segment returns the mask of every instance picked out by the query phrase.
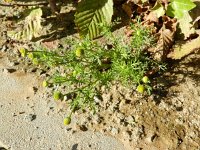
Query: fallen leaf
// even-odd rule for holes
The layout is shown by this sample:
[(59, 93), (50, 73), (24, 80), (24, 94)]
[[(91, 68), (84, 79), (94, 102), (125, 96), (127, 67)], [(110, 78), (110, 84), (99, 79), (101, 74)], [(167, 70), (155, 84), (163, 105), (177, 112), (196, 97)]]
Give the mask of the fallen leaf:
[(141, 1), (139, 0), (129, 0), (127, 1), (128, 3), (131, 2), (134, 4), (137, 4)]
[(148, 0), (141, 0), (143, 4), (144, 3), (149, 1)]
[(49, 49), (54, 49), (58, 48), (58, 44), (59, 44), (58, 40), (53, 40), (55, 41), (50, 41), (42, 42), (42, 45)]
[[(176, 31), (176, 28), (177, 24), (176, 20), (172, 19), (171, 19), (168, 17), (165, 17), (163, 18), (167, 20), (163, 23), (163, 24), (162, 28), (158, 31), (159, 37), (156, 47), (150, 50), (153, 54), (153, 58), (158, 61), (164, 61), (166, 59), (171, 47), (173, 44), (174, 39), (174, 35)], [(168, 18), (168, 21), (167, 19)]]
[(165, 14), (164, 6), (159, 2), (157, 1), (154, 6), (151, 10), (151, 11), (145, 19), (146, 20), (153, 22), (158, 22), (158, 18), (159, 18)]
[(194, 2), (196, 5), (196, 7), (189, 12), (191, 13), (189, 13), (192, 18), (193, 21), (194, 19), (193, 25), (195, 29), (199, 29), (200, 27), (200, 20), (199, 22), (200, 18), (200, 0), (195, 0)]
[(42, 14), (42, 10), (41, 8), (37, 8), (35, 9), (31, 9), (29, 14), (28, 15), (25, 19), (24, 21), (20, 22), (19, 23), (19, 24), (22, 23), (24, 24), (23, 28), (17, 28), (16, 30), (12, 31), (8, 31), (7, 33), (10, 38), (15, 40), (24, 41), (28, 41), (32, 40), (32, 39), (40, 36), (42, 31), (41, 20)]
[(195, 33), (195, 28), (193, 26), (192, 21), (193, 21), (191, 17), (188, 12), (186, 12), (183, 17), (184, 18), (179, 19), (178, 21), (179, 25), (178, 26), (181, 30), (181, 31), (184, 35), (184, 39), (188, 39), (186, 38), (190, 37), (190, 35)]
[(200, 24), (198, 24), (198, 23), (200, 20), (200, 16), (198, 17), (194, 20), (193, 25), (194, 26), (197, 24), (197, 27), (200, 26)]
[(165, 13), (164, 6), (158, 1), (157, 1), (154, 6), (151, 10), (151, 11), (155, 13), (157, 17), (158, 18), (164, 15)]
[(140, 5), (138, 3), (137, 7), (138, 5), (137, 9), (137, 13), (139, 13), (141, 15), (146, 13), (147, 11), (148, 13), (149, 7), (150, 6), (146, 6)]
[(14, 0), (5, 0), (3, 1), (9, 3), (13, 1)]
[(162, 3), (167, 4), (169, 3), (169, 0), (161, 0)]
[(169, 51), (169, 50), (172, 45), (173, 41), (173, 32), (172, 32), (168, 29), (163, 29), (163, 27), (160, 31), (160, 35), (156, 48), (154, 50), (154, 59), (160, 61), (166, 60), (165, 59), (166, 57)]
[(179, 41), (174, 45), (173, 50), (171, 53), (169, 53), (167, 57), (173, 59), (180, 59), (188, 55), (196, 50), (198, 50), (200, 47), (200, 36), (197, 37), (197, 38), (190, 41), (182, 42), (184, 41)]
[(123, 4), (122, 3), (122, 8), (130, 18), (131, 18), (133, 14), (132, 7), (132, 3), (128, 2), (127, 2)]

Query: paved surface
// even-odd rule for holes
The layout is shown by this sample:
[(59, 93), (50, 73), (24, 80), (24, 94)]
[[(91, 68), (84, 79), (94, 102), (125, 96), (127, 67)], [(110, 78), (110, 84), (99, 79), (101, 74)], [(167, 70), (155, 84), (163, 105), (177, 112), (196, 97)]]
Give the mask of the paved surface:
[(87, 131), (86, 132), (73, 130), (74, 123), (70, 126), (64, 126), (62, 121), (65, 113), (56, 111), (56, 105), (51, 98), (45, 98), (42, 89), (38, 85), (38, 79), (34, 76), (29, 74), (25, 74), (21, 72), (9, 70), (9, 68), (12, 68), (6, 58), (0, 54), (0, 147), (13, 150), (125, 150), (124, 145), (114, 138), (97, 132)]

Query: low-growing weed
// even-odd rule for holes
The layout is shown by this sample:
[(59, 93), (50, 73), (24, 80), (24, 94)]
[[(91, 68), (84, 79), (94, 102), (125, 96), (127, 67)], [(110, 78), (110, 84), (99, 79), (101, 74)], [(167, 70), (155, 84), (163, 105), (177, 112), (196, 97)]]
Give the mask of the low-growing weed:
[[(58, 86), (63, 85), (69, 87), (65, 93), (57, 90), (55, 90), (53, 96), (55, 100), (67, 100), (66, 102), (70, 102), (71, 106), (71, 112), (67, 119), (65, 118), (64, 124), (69, 124), (71, 121), (71, 114), (78, 109), (85, 109), (89, 108), (95, 112), (95, 104), (94, 97), (101, 95), (100, 87), (104, 85), (109, 88), (114, 81), (128, 88), (132, 88), (137, 86), (136, 90), (141, 93), (147, 91), (150, 95), (151, 91), (150, 80), (145, 74), (150, 70), (154, 68), (161, 68), (161, 65), (149, 58), (145, 51), (145, 49), (149, 47), (153, 44), (154, 40), (150, 29), (142, 27), (139, 23), (135, 25), (131, 25), (131, 30), (133, 30), (133, 35), (128, 39), (124, 34), (124, 37), (118, 37), (105, 28), (104, 32), (105, 36), (103, 41), (107, 42), (92, 41), (88, 39), (78, 40), (73, 40), (71, 43), (71, 48), (66, 50), (58, 49), (54, 51), (50, 51), (46, 49), (41, 49), (38, 51), (27, 51), (21, 50), (22, 56), (27, 55), (34, 64), (49, 67), (52, 69), (56, 70), (54, 74), (46, 79), (43, 83), (43, 87), (47, 87), (53, 84)], [(72, 100), (67, 101), (68, 98)]]

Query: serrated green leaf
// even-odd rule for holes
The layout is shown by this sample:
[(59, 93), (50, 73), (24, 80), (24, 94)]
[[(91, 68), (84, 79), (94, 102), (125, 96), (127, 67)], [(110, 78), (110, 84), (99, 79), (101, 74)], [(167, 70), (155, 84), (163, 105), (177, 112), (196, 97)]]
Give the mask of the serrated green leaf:
[(79, 4), (77, 11), (75, 15), (75, 23), (80, 33), (81, 37), (88, 35), (90, 39), (92, 39), (97, 37), (100, 35), (101, 31), (99, 27), (99, 24), (102, 23), (108, 23), (108, 25), (111, 21), (113, 13), (113, 0), (100, 0), (102, 1), (94, 0), (82, 0)]
[(197, 6), (190, 0), (171, 0), (171, 2), (168, 6), (166, 14), (169, 16), (174, 17), (180, 19), (184, 16), (185, 13), (189, 11), (195, 7)]

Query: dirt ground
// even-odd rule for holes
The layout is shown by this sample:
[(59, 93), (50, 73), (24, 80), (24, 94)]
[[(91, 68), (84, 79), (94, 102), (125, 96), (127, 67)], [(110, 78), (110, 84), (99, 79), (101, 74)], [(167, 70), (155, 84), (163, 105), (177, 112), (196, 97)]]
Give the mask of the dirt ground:
[[(124, 143), (125, 147), (122, 146), (121, 149), (148, 150), (200, 150), (200, 64), (200, 50), (178, 61), (169, 62), (168, 70), (162, 75), (158, 75), (153, 77), (154, 90), (152, 96), (144, 96), (137, 93), (133, 90), (127, 89), (115, 84), (110, 90), (109, 90), (102, 87), (103, 94), (101, 99), (97, 99), (97, 113), (94, 115), (90, 112), (77, 111), (73, 117), (73, 124), (68, 127), (75, 131), (79, 131), (81, 134), (90, 131), (101, 132), (103, 135), (112, 136)], [(2, 24), (0, 27), (1, 36), (0, 43), (0, 51), (7, 54), (9, 61), (11, 70), (5, 70), (9, 74), (20, 70), (25, 73), (30, 72), (37, 75), (37, 83), (38, 85), (45, 75), (39, 68), (31, 68), (30, 65), (22, 61), (17, 50), (16, 49), (17, 45), (22, 45), (22, 43), (6, 42), (8, 40), (6, 34), (10, 21), (1, 20)], [(34, 91), (32, 88), (29, 96), (32, 97), (42, 94), (44, 99), (48, 99), (49, 104), (54, 100), (51, 97), (52, 89), (38, 90), (34, 95)], [(61, 103), (57, 103), (55, 107), (58, 113), (69, 110)], [(11, 10), (11, 8), (6, 8), (2, 14), (2, 16)], [(65, 32), (59, 32), (56, 34), (62, 37)], [(111, 150), (116, 150), (116, 146), (108, 145), (111, 146)], [(22, 80), (22, 82), (29, 84), (29, 80)], [(60, 117), (61, 120), (56, 120), (62, 124), (62, 116)], [(65, 24), (65, 28), (70, 26), (70, 24)], [(1, 83), (2, 90), (5, 83)], [(88, 148), (89, 149), (97, 149), (99, 147)], [(63, 43), (60, 41), (55, 40), (54, 42)], [(81, 149), (87, 148), (83, 146), (82, 148), (76, 148)], [(53, 25), (54, 29), (58, 27)], [(69, 34), (69, 28), (66, 32)], [(48, 35), (52, 38), (54, 35)], [(64, 25), (60, 25), (62, 29)], [(99, 148), (103, 150), (103, 146)], [(39, 113), (38, 116), (42, 117)], [(0, 57), (4, 57), (2, 54)], [(43, 105), (45, 102), (41, 102)], [(49, 137), (52, 134), (48, 134)], [(85, 137), (88, 134), (84, 134)], [(106, 137), (102, 138), (105, 140)]]
[[(105, 135), (114, 137), (123, 142), (126, 147), (121, 149), (133, 149), (156, 150), (200, 150), (200, 111), (199, 107), (200, 103), (200, 72), (199, 65), (200, 61), (199, 52), (197, 52), (176, 63), (172, 64), (168, 72), (161, 76), (155, 77), (154, 81), (157, 90), (150, 96), (143, 96), (136, 93), (136, 92), (125, 89), (115, 84), (109, 91), (104, 88), (103, 100), (97, 104), (98, 111), (97, 114), (93, 115), (89, 112), (83, 112), (79, 111), (74, 114), (73, 119), (73, 124), (69, 126), (74, 132), (77, 131), (80, 133), (88, 133), (88, 131), (99, 132)], [(26, 104), (20, 103), (16, 105), (11, 105), (10, 110), (15, 110), (18, 108), (27, 108), (31, 113), (33, 108), (41, 110), (40, 105), (48, 106), (46, 111), (53, 114), (58, 113), (60, 120), (56, 120), (62, 125), (62, 116), (68, 109), (61, 103), (54, 104), (55, 110), (51, 110), (49, 105), (54, 103), (51, 97), (51, 89), (40, 89), (34, 92), (34, 87), (40, 86), (42, 76), (38, 77), (32, 75), (31, 80), (28, 74), (23, 72), (26, 67), (23, 63), (19, 64), (11, 60), (8, 69), (4, 60), (1, 64), (4, 68), (3, 72), (15, 78), (20, 78), (20, 83), (26, 85), (27, 89), (12, 88), (16, 86), (13, 81), (13, 85), (9, 85), (10, 81), (1, 83), (1, 88), (5, 92), (10, 93), (11, 96), (21, 93), (19, 97), (25, 97), (26, 100), (33, 99), (39, 95), (43, 98), (40, 102), (30, 101)], [(46, 116), (38, 112), (37, 117), (44, 120)], [(4, 101), (5, 105), (16, 104), (12, 102)], [(4, 124), (10, 124), (12, 117), (7, 123), (4, 119)], [(48, 129), (44, 127), (44, 132), (48, 133)], [(48, 122), (55, 119), (51, 118), (47, 118)], [(1, 55), (1, 59), (5, 60), (5, 56)], [(3, 109), (1, 109), (3, 114), (0, 116), (5, 115)], [(1, 135), (6, 131), (1, 130)], [(28, 132), (27, 126), (24, 130)], [(13, 112), (21, 114), (20, 112), (13, 111)], [(20, 124), (20, 123), (15, 120), (16, 124)], [(114, 145), (111, 149), (115, 150)], [(31, 105), (31, 111), (30, 109), (28, 105)], [(3, 135), (1, 139), (5, 140)], [(13, 141), (12, 136), (11, 139), (6, 139)], [(6, 98), (10, 98), (8, 94)], [(20, 71), (21, 73), (14, 73)], [(3, 75), (1, 78), (5, 78)], [(87, 134), (83, 134), (85, 137)], [(26, 114), (27, 116), (31, 114)], [(46, 136), (51, 136), (47, 134)], [(105, 136), (102, 140), (106, 138)]]
[[(121, 87), (114, 86), (110, 92), (103, 94), (104, 101), (100, 104), (101, 106), (99, 116), (95, 116), (95, 118), (101, 118), (99, 122), (95, 119), (92, 124), (88, 123), (89, 128), (95, 128), (98, 132), (99, 130), (117, 137), (124, 142), (129, 144), (133, 150), (137, 148), (147, 150), (200, 150), (200, 111), (199, 107), (200, 103), (200, 70), (199, 66), (200, 60), (199, 52), (187, 57), (181, 61), (172, 65), (168, 72), (161, 76), (155, 77), (156, 86), (158, 86), (154, 94), (149, 97), (145, 97), (141, 96), (136, 93), (119, 88)], [(85, 115), (84, 115), (79, 118), (85, 118)]]

